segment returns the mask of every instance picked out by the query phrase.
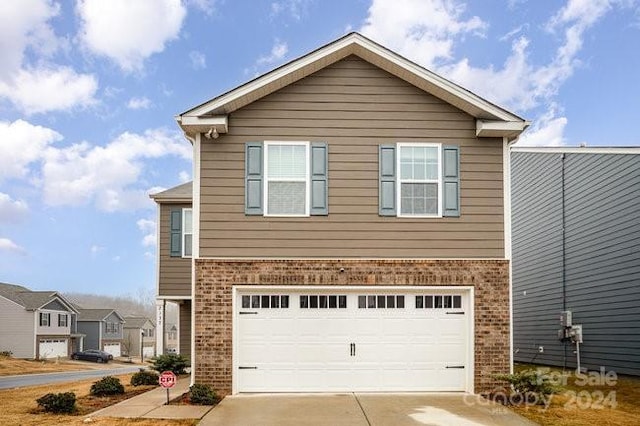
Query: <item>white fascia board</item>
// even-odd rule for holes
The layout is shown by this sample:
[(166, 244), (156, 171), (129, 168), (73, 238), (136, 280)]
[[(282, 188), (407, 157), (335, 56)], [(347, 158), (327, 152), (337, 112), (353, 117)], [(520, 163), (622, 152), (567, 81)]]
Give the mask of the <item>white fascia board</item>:
[(205, 133), (214, 127), (219, 134), (228, 133), (228, 119), (227, 115), (211, 116), (204, 117), (191, 115), (186, 115), (184, 116), (177, 116), (176, 120), (185, 133), (191, 135), (199, 133)]
[(526, 129), (531, 123), (527, 121), (498, 121), (482, 120), (478, 119), (476, 122), (476, 136), (481, 137), (516, 137)]
[(620, 147), (537, 147), (513, 146), (509, 149), (513, 152), (551, 153), (591, 154), (629, 154), (640, 155), (640, 146)]
[(489, 102), (467, 90), (420, 66), (357, 33), (353, 33), (345, 37), (308, 54), (254, 80), (228, 92), (217, 98), (192, 109), (177, 117), (179, 123), (181, 119), (192, 116), (202, 116), (278, 81), (295, 72), (309, 66), (309, 74), (318, 70), (311, 65), (332, 55), (337, 55), (331, 60), (334, 62), (357, 52), (358, 48), (363, 49), (376, 55), (425, 81), (429, 85), (436, 89), (438, 95), (448, 99), (443, 99), (449, 102), (454, 98), (460, 101), (455, 103), (469, 105), (468, 112), (475, 109), (499, 120), (525, 122), (521, 118)]

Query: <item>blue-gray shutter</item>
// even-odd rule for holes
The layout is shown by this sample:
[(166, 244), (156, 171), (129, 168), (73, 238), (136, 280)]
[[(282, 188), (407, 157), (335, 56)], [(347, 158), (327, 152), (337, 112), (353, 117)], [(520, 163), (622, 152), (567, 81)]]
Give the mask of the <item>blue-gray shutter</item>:
[(245, 144), (245, 215), (263, 215), (263, 144), (260, 142), (250, 142)]
[(443, 181), (443, 216), (448, 217), (460, 217), (460, 190), (459, 147), (455, 146), (443, 146), (443, 157), (442, 161)]
[(311, 202), (310, 211), (310, 215), (328, 215), (328, 147), (326, 143), (313, 143), (311, 146), (311, 193), (310, 198)]
[(379, 145), (379, 216), (396, 216), (396, 149), (395, 145)]
[(182, 209), (171, 209), (170, 214), (170, 257), (181, 257), (182, 255), (181, 245), (182, 241)]

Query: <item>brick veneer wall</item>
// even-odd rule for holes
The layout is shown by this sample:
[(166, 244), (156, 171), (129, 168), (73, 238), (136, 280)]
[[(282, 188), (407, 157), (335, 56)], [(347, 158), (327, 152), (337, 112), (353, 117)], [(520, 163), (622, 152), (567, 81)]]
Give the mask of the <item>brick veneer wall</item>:
[(232, 380), (232, 286), (237, 285), (342, 285), (365, 286), (386, 285), (421, 286), (456, 285), (475, 286), (475, 392), (488, 392), (498, 384), (493, 377), (496, 373), (508, 373), (510, 368), (509, 301), (509, 264), (507, 260), (310, 260), (303, 259), (278, 260), (196, 259), (195, 264), (196, 274), (195, 297), (195, 382), (209, 384), (224, 394), (231, 392)]

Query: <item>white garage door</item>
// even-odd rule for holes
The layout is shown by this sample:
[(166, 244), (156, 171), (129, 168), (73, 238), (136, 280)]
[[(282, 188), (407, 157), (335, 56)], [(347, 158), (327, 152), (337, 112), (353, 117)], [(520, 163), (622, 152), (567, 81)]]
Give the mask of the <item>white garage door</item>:
[(143, 356), (146, 358), (150, 358), (154, 356), (155, 354), (155, 352), (154, 347), (150, 346), (144, 346), (143, 349)]
[(44, 358), (67, 357), (68, 355), (68, 343), (67, 339), (49, 339), (45, 340), (41, 340), (39, 344), (39, 356), (42, 360)]
[(120, 343), (105, 343), (104, 346), (104, 351), (109, 353), (114, 357), (120, 357), (121, 355), (121, 347)]
[(334, 290), (315, 291), (278, 289), (266, 292), (260, 289), (238, 291), (236, 302), (236, 388), (238, 392), (429, 391), (468, 391), (471, 373), (470, 299), (468, 291), (435, 289), (405, 290), (362, 288), (358, 292)]

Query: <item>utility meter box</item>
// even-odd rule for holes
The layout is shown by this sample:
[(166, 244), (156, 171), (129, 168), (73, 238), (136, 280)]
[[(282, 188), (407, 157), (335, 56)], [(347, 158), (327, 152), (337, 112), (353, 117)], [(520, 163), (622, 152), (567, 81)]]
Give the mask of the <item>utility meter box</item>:
[(570, 311), (562, 311), (560, 317), (560, 322), (562, 327), (571, 327), (572, 325), (572, 312)]

